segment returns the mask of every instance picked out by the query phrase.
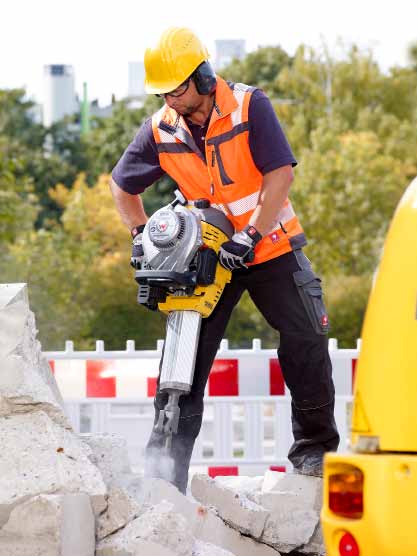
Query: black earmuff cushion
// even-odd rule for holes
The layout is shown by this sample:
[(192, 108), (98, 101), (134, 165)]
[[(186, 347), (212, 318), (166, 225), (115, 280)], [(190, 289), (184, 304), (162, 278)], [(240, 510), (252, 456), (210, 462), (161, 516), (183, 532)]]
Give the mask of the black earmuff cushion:
[(211, 65), (208, 61), (203, 61), (197, 68), (194, 72), (192, 76), (197, 90), (199, 94), (204, 95), (211, 94), (209, 93), (213, 92), (216, 86), (216, 75)]

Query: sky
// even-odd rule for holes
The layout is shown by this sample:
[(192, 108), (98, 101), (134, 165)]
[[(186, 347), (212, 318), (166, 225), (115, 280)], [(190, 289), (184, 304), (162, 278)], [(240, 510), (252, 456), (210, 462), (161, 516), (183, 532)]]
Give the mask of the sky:
[(417, 0), (397, 0), (389, 2), (382, 0), (256, 0), (249, 2), (230, 0), (210, 0), (204, 3), (190, 0), (111, 0), (0, 0), (0, 88), (26, 87), (28, 96), (41, 103), (43, 98), (43, 65), (48, 64), (70, 64), (74, 68), (77, 92), (81, 95), (83, 81), (87, 82), (90, 99), (97, 98), (101, 106), (109, 103), (113, 92), (118, 99), (126, 95), (128, 83), (128, 61), (142, 60), (146, 47), (153, 44), (164, 29), (173, 25), (190, 27), (198, 34), (214, 57), (214, 39), (245, 39), (247, 52), (260, 46), (279, 45), (291, 55), (301, 43), (318, 48), (324, 44), (337, 55), (337, 45), (340, 39), (346, 44), (356, 43), (361, 49), (371, 49), (383, 71), (394, 65), (405, 65), (407, 61), (407, 47), (417, 40)]

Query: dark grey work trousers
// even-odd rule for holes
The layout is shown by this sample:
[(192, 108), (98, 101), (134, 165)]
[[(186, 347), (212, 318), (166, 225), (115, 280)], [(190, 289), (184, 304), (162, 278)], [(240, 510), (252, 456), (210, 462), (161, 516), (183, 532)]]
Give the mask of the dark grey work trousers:
[[(334, 417), (334, 389), (331, 364), (328, 351), (326, 318), (322, 318), (324, 309), (319, 278), (312, 274), (310, 263), (301, 250), (282, 255), (275, 259), (233, 272), (231, 283), (226, 286), (220, 301), (211, 315), (202, 320), (193, 384), (190, 394), (180, 398), (181, 411), (178, 432), (173, 438), (171, 454), (174, 460), (174, 474), (173, 483), (185, 494), (188, 480), (188, 470), (195, 440), (201, 428), (204, 405), (203, 398), (211, 367), (233, 309), (246, 289), (258, 309), (267, 321), (280, 335), (278, 355), (285, 382), (290, 391), (292, 399), (292, 425), (294, 440), (288, 455), (293, 467), (299, 467), (311, 456), (321, 455), (325, 452), (338, 450), (339, 438)], [(164, 439), (163, 435), (153, 431), (147, 446), (147, 454), (163, 446)], [(159, 392), (159, 380), (155, 403), (155, 423), (159, 412), (167, 404), (167, 395)]]

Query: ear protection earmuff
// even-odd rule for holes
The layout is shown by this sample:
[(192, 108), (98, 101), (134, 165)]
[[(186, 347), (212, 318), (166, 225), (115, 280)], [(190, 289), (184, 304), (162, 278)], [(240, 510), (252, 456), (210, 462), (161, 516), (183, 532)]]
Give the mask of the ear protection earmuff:
[(197, 92), (201, 95), (207, 95), (211, 93), (215, 90), (217, 81), (216, 80), (216, 75), (211, 65), (208, 61), (204, 61), (195, 70), (192, 75), (193, 80), (196, 86)]

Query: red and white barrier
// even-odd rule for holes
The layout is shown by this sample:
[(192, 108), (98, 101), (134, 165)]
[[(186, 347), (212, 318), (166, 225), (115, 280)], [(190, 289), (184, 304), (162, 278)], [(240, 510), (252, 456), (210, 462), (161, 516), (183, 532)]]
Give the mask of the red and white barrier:
[[(156, 350), (148, 350), (136, 351), (132, 341), (128, 341), (126, 351), (105, 351), (103, 342), (97, 341), (96, 351), (74, 351), (72, 342), (66, 342), (65, 352), (45, 352), (62, 394), (64, 398), (126, 398), (153, 397), (156, 389), (156, 383), (163, 342), (159, 340)], [(229, 349), (227, 340), (223, 340), (212, 368), (207, 387), (207, 396), (263, 396), (288, 394), (275, 349), (262, 349), (260, 340), (254, 339), (252, 349)], [(353, 391), (354, 376), (360, 345), (355, 349), (337, 349), (337, 340), (331, 339), (328, 344), (333, 366), (333, 376), (337, 395), (351, 395)]]

